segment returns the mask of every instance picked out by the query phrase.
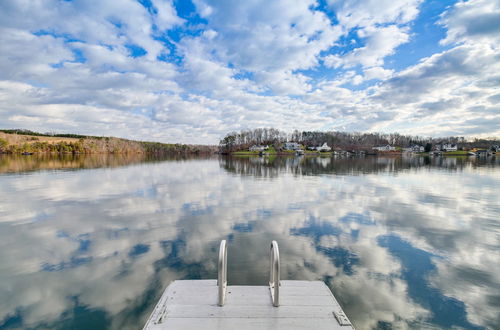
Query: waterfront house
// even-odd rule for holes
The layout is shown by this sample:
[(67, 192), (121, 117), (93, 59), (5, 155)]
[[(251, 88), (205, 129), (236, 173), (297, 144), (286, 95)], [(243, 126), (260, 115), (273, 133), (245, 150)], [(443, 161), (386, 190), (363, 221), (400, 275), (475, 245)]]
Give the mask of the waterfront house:
[(302, 145), (298, 143), (292, 142), (286, 142), (285, 144), (284, 142), (283, 148), (286, 150), (296, 151), (297, 150), (302, 150)]
[(446, 152), (453, 151), (457, 151), (458, 149), (456, 144), (448, 143), (443, 143), (441, 144), (436, 144), (434, 150), (437, 151), (442, 151)]
[(384, 146), (380, 146), (374, 147), (372, 149), (379, 151), (395, 151), (396, 149), (395, 147), (388, 145)]
[(422, 146), (418, 145), (414, 145), (403, 149), (403, 151), (408, 152), (424, 152), (425, 150), (426, 149)]
[(327, 152), (331, 151), (331, 147), (328, 146), (326, 142), (321, 146), (319, 146), (315, 148), (317, 151), (322, 152)]
[(444, 151), (448, 152), (451, 151), (457, 151), (457, 146), (456, 144), (446, 143), (447, 144), (443, 144), (441, 150)]

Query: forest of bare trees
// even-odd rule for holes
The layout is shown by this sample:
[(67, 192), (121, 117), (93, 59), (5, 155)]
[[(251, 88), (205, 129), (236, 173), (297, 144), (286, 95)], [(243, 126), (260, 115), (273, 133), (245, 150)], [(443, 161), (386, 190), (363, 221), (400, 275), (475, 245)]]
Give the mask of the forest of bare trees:
[(307, 147), (320, 145), (326, 142), (330, 147), (337, 147), (346, 150), (369, 150), (375, 146), (385, 145), (389, 144), (393, 146), (405, 147), (415, 145), (419, 145), (423, 146), (444, 143), (452, 143), (464, 148), (478, 147), (483, 148), (488, 148), (492, 145), (499, 144), (499, 140), (494, 138), (490, 139), (479, 139), (467, 140), (463, 137), (452, 137), (434, 138), (418, 136), (404, 135), (396, 133), (369, 133), (329, 131), (324, 132), (320, 131), (300, 131), (296, 130), (291, 133), (287, 133), (273, 128), (258, 128), (251, 130), (245, 130), (238, 132), (230, 132), (224, 138), (220, 140), (219, 147), (221, 152), (231, 152), (239, 150), (244, 150), (253, 145), (275, 145), (277, 149), (279, 145), (285, 142), (297, 142), (302, 144)]

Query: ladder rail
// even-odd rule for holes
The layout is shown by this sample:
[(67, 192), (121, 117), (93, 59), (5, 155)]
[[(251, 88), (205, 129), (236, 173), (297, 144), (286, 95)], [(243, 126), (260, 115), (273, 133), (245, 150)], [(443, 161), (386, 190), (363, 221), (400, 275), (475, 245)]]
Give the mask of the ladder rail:
[(222, 240), (220, 243), (219, 253), (218, 266), (218, 279), (217, 283), (218, 287), (218, 306), (224, 306), (226, 297), (227, 285), (227, 247), (226, 240)]
[(270, 253), (270, 274), (269, 287), (270, 289), (272, 302), (274, 307), (279, 307), (279, 299), (280, 277), (280, 267), (279, 252), (278, 243), (273, 240), (271, 244)]

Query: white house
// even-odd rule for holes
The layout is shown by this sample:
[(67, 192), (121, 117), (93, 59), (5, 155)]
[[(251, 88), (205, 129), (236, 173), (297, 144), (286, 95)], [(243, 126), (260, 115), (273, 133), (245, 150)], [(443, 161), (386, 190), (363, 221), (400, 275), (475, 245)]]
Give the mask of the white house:
[(326, 142), (321, 146), (319, 146), (314, 149), (320, 152), (327, 152), (331, 151), (331, 147), (328, 146)]
[(387, 146), (383, 146), (373, 147), (372, 149), (380, 151), (395, 151), (396, 149), (396, 148), (389, 145), (385, 145)]
[(405, 148), (404, 149), (405, 152), (424, 152), (425, 150), (425, 148), (423, 146), (415, 145), (413, 146), (412, 146)]
[(448, 144), (443, 144), (441, 148), (442, 151), (457, 151), (457, 145), (455, 144), (451, 144), (452, 143)]
[(291, 150), (295, 151), (296, 150), (300, 150), (302, 149), (302, 145), (298, 143), (292, 142), (285, 142), (283, 148), (286, 150)]

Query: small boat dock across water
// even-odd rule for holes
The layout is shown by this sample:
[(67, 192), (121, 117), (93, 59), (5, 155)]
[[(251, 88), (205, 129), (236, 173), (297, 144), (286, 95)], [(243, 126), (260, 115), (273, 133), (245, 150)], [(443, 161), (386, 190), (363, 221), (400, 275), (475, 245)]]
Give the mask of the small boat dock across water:
[(273, 241), (271, 245), (271, 265), (269, 286), (227, 286), (227, 247), (225, 239), (219, 246), (218, 280), (178, 280), (171, 283), (164, 292), (144, 328), (145, 330), (174, 329), (330, 329), (338, 329), (345, 330), (354, 328), (328, 287), (321, 281), (312, 281), (280, 280), (279, 252), (277, 242)]

